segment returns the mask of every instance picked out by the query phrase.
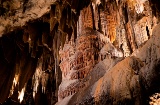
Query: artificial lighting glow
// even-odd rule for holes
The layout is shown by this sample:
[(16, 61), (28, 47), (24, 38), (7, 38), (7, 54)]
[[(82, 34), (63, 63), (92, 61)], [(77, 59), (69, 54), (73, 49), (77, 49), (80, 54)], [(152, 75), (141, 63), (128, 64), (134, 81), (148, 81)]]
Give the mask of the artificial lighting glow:
[(19, 74), (16, 75), (16, 73), (13, 80), (12, 89), (11, 87), (9, 97), (13, 94), (14, 90), (14, 89), (18, 83), (19, 78)]
[(20, 104), (23, 100), (24, 95), (25, 91), (25, 85), (24, 88), (20, 91), (22, 92), (17, 92), (19, 93), (18, 98), (20, 102)]
[(16, 86), (18, 82), (19, 76), (20, 75), (15, 75), (13, 82), (13, 85)]
[(37, 93), (33, 92), (33, 97), (35, 100), (35, 94)]
[(45, 87), (42, 86), (42, 93), (45, 93)]

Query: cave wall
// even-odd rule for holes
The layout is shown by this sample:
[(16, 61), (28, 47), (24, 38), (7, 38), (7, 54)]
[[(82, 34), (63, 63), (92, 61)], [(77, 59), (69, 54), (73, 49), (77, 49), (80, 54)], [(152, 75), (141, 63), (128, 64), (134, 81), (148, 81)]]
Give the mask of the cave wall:
[[(65, 48), (67, 43), (74, 45), (74, 52), (78, 52), (81, 48), (76, 48), (82, 44), (77, 42), (84, 36), (88, 36), (81, 39), (84, 41), (89, 42), (88, 37), (94, 35), (98, 35), (96, 40), (90, 39), (94, 46), (93, 54), (96, 54), (97, 58), (90, 64), (93, 66), (83, 73), (86, 76), (81, 76), (78, 80), (81, 84), (85, 84), (76, 92), (71, 93), (76, 93), (73, 99), (78, 101), (73, 102), (68, 100), (69, 104), (81, 103), (83, 100), (90, 101), (90, 103), (84, 103), (89, 104), (93, 102), (99, 104), (107, 104), (102, 102), (107, 98), (109, 103), (118, 104), (126, 103), (137, 104), (149, 103), (147, 98), (154, 93), (159, 92), (158, 77), (157, 72), (159, 72), (158, 54), (158, 47), (151, 43), (158, 43), (158, 37), (157, 33), (159, 20), (160, 2), (155, 0), (82, 0), (84, 1), (76, 0), (18, 0), (8, 1), (0, 0), (0, 75), (1, 79), (0, 88), (0, 104), (19, 104), (21, 100), (21, 104), (33, 104), (42, 105), (46, 104), (51, 105), (59, 101), (58, 104), (64, 101), (62, 99), (58, 100), (60, 90), (59, 86), (65, 79), (63, 74), (64, 72), (63, 68), (67, 68), (66, 75), (71, 68), (62, 65), (63, 59), (67, 57), (62, 55), (58, 52)], [(86, 98), (86, 95), (92, 88), (99, 92), (94, 95), (99, 98)], [(123, 86), (128, 85), (128, 80), (131, 87), (127, 87), (126, 95), (119, 100), (116, 100), (122, 95), (116, 95), (125, 89)], [(117, 92), (119, 86), (124, 82), (121, 91)], [(119, 79), (123, 71), (127, 74), (121, 79)], [(145, 94), (145, 92), (148, 94), (144, 97), (137, 96), (137, 94)], [(143, 68), (135, 66), (134, 65), (141, 64), (143, 61)], [(79, 63), (84, 63), (88, 53), (86, 53), (86, 57)], [(138, 77), (142, 82), (139, 83), (135, 82)], [(104, 90), (101, 94), (101, 90), (100, 86), (104, 86)], [(128, 73), (130, 79), (124, 79)], [(107, 94), (111, 94), (112, 98), (108, 98)], [(100, 42), (98, 47), (95, 47), (97, 42)], [(115, 83), (109, 78), (115, 78)], [(78, 60), (78, 53), (74, 59)], [(120, 72), (117, 71), (117, 68), (121, 68)], [(152, 55), (156, 51), (157, 51), (156, 55)], [(98, 77), (94, 80), (94, 75)], [(68, 97), (75, 94), (69, 94)], [(155, 34), (157, 37), (152, 38)], [(114, 90), (109, 93), (110, 89)], [(146, 50), (148, 46), (150, 50)], [(125, 68), (128, 67), (129, 71)], [(93, 78), (90, 81), (89, 78)], [(135, 58), (130, 56), (135, 56)]]

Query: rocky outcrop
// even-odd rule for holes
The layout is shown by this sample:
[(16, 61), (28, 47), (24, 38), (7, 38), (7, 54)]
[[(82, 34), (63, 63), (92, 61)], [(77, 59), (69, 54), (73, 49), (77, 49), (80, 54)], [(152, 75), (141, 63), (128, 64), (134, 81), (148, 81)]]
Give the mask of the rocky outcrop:
[[(134, 70), (135, 67), (136, 67), (136, 70), (140, 69), (142, 65), (139, 64), (139, 67), (137, 67), (138, 62), (139, 63), (137, 59), (128, 57), (124, 60), (120, 62), (112, 68), (107, 72), (106, 71), (105, 75), (96, 82), (90, 86), (87, 90), (83, 91), (83, 95), (81, 91), (80, 94), (82, 95), (77, 94), (72, 98), (69, 104), (77, 104), (75, 103), (82, 104), (97, 104), (101, 105), (112, 104), (130, 104), (128, 103), (132, 104), (132, 101), (129, 100), (133, 99), (132, 100), (138, 99), (141, 100), (141, 98), (137, 98), (137, 94), (141, 94), (139, 93), (134, 93), (135, 95), (134, 97), (133, 94), (134, 90), (137, 89), (135, 92), (140, 92), (139, 88), (137, 87), (140, 87), (138, 83), (139, 79), (138, 80), (138, 76)], [(77, 101), (72, 101), (73, 99)], [(136, 66), (132, 66), (135, 65), (137, 65)], [(139, 103), (135, 104), (138, 105), (138, 104)]]
[[(92, 85), (90, 85), (82, 90), (71, 98), (68, 104), (70, 105), (75, 104), (89, 105), (94, 104), (102, 105), (111, 104), (117, 105), (117, 104), (138, 105), (149, 104), (149, 102), (145, 100), (149, 100), (149, 96), (159, 91), (160, 84), (158, 83), (159, 79), (159, 59), (160, 61), (159, 54), (159, 25), (153, 30), (153, 35), (144, 46), (140, 49), (138, 49), (138, 52), (133, 56), (125, 58), (125, 59), (118, 63), (108, 71), (105, 72), (105, 75), (100, 78), (97, 82), (95, 80), (95, 83), (91, 82)], [(99, 72), (97, 73), (91, 74), (96, 76)], [(89, 78), (91, 79), (91, 81), (95, 79)], [(88, 78), (91, 76), (90, 74)]]
[(0, 14), (1, 18), (0, 19), (1, 23), (0, 24), (0, 36), (2, 36), (2, 35), (10, 32), (16, 30), (14, 29), (19, 28), (25, 25), (26, 25), (27, 22), (32, 21), (38, 18), (42, 17), (42, 16), (50, 11), (50, 5), (54, 3), (56, 0), (24, 0), (15, 0), (11, 1), (7, 0), (1, 0), (0, 3), (0, 9), (1, 7)]

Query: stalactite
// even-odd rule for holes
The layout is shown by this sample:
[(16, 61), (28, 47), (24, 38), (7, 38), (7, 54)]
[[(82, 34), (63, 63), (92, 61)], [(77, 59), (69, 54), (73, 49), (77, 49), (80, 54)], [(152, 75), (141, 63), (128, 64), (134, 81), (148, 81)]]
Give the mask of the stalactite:
[[(49, 76), (50, 71), (51, 73), (52, 67), (50, 67), (50, 66), (52, 62), (51, 58), (47, 59), (49, 58), (46, 59), (46, 58), (42, 56), (39, 60), (38, 63), (36, 70), (32, 78), (33, 92), (33, 96), (35, 99), (35, 94), (39, 91), (37, 90), (39, 86), (40, 83), (42, 86), (42, 91), (41, 89), (42, 93), (44, 93), (45, 95), (47, 86), (48, 82)], [(44, 66), (46, 67), (43, 67), (43, 63), (45, 62), (45, 64), (48, 64)], [(48, 60), (50, 61), (47, 61)]]
[(133, 22), (131, 16), (132, 18), (131, 14), (132, 15), (129, 10), (129, 8), (130, 7), (126, 6), (124, 11), (128, 12), (127, 13), (128, 21), (126, 21), (126, 31), (129, 37), (129, 41), (131, 45), (132, 51), (133, 51), (138, 48), (135, 40), (137, 40), (135, 38), (135, 34), (133, 26)]
[[(158, 20), (157, 18), (159, 7), (157, 7), (156, 1), (146, 0), (88, 0), (57, 0), (51, 5), (51, 9), (49, 13), (48, 12), (43, 16), (35, 20), (32, 19), (25, 24), (25, 26), (15, 27), (18, 28), (22, 28), (22, 30), (17, 30), (13, 29), (13, 32), (21, 32), (19, 33), (14, 33), (14, 35), (8, 35), (8, 31), (6, 31), (7, 35), (4, 35), (0, 41), (0, 58), (3, 60), (0, 60), (0, 67), (7, 72), (1, 73), (5, 75), (0, 84), (1, 92), (1, 96), (6, 93), (5, 97), (8, 95), (7, 91), (3, 92), (3, 89), (10, 90), (9, 98), (11, 98), (17, 88), (19, 95), (18, 99), (22, 102), (24, 94), (27, 81), (32, 77), (33, 83), (33, 97), (35, 97), (40, 83), (42, 85), (42, 89), (40, 89), (43, 93), (47, 94), (48, 90), (48, 81), (50, 76), (53, 75), (52, 80), (54, 77), (54, 83), (53, 83), (55, 87), (52, 91), (53, 96), (58, 97), (57, 95), (58, 87), (61, 81), (61, 69), (63, 74), (63, 79), (72, 79), (70, 80), (78, 79), (82, 79), (86, 77), (89, 70), (91, 70), (96, 63), (107, 58), (108, 54), (112, 55), (113, 59), (117, 57), (126, 57), (130, 55), (135, 50), (140, 47), (151, 37), (152, 33), (152, 29), (156, 25)], [(69, 49), (69, 62), (73, 62), (70, 64), (66, 64), (66, 68), (64, 67), (59, 68), (59, 65), (63, 67), (62, 61), (66, 58), (61, 58), (62, 55), (59, 54), (60, 48), (62, 52), (64, 47), (64, 46), (68, 44), (72, 45), (74, 47)], [(62, 98), (72, 94), (80, 90), (84, 86), (81, 85), (77, 86), (73, 86), (75, 90), (71, 87), (67, 87), (68, 91), (66, 93), (62, 94)], [(107, 51), (105, 55), (101, 55), (97, 52), (104, 47), (108, 43), (113, 43), (113, 47), (112, 51)], [(156, 14), (152, 13), (152, 9), (147, 15), (148, 10), (145, 5), (149, 6), (148, 1), (155, 10)], [(85, 67), (85, 70), (74, 72), (72, 76), (69, 72), (73, 70), (78, 70)], [(23, 13), (27, 12), (26, 11), (26, 4), (23, 4)], [(93, 39), (97, 36), (100, 40), (97, 45), (97, 39)], [(82, 38), (82, 42), (78, 42), (78, 38)], [(8, 25), (6, 30), (10, 30), (10, 26)], [(88, 36), (84, 38), (82, 36), (86, 34), (86, 32)], [(94, 49), (94, 53), (90, 50), (85, 49)], [(123, 54), (118, 50), (119, 49), (123, 50)], [(0, 14), (4, 15), (3, 10), (2, 10)], [(10, 80), (5, 83), (4, 80)], [(83, 44), (80, 46), (76, 43)], [(5, 5), (9, 5), (7, 1), (7, 4), (2, 4)], [(88, 65), (93, 65), (87, 68)], [(77, 57), (70, 57), (74, 55)], [(83, 41), (87, 41), (84, 44)], [(77, 50), (81, 50), (78, 53)], [(4, 102), (4, 99), (1, 100)], [(19, 17), (18, 15), (15, 16)]]
[(41, 82), (42, 74), (43, 70), (42, 72), (42, 65), (43, 57), (41, 57), (38, 62), (38, 64), (35, 72), (32, 78), (33, 92), (33, 98), (35, 98), (35, 95), (37, 92), (38, 87)]

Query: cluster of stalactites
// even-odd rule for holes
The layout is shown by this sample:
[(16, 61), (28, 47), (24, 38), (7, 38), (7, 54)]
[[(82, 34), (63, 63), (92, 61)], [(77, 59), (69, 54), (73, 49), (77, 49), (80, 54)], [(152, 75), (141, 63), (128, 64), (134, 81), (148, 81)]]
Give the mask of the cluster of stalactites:
[(42, 93), (45, 93), (47, 85), (48, 80), (49, 78), (49, 74), (45, 71), (43, 70), (42, 66), (43, 62), (41, 61), (43, 61), (43, 57), (42, 56), (39, 60), (36, 70), (32, 78), (33, 93), (33, 98), (35, 98), (35, 94), (37, 93), (39, 85), (41, 84), (42, 86)]
[[(54, 38), (53, 41), (54, 56), (58, 59), (59, 57), (58, 55), (59, 47), (62, 46), (62, 48), (66, 40), (66, 36), (68, 35), (68, 39), (70, 39), (73, 33), (75, 40), (78, 32), (77, 28), (82, 28), (78, 26), (78, 25), (77, 21), (81, 21), (79, 16), (81, 13), (80, 11), (85, 7), (89, 6), (90, 2), (92, 5), (93, 11), (92, 15), (94, 18), (95, 19), (91, 21), (95, 21), (93, 27), (94, 28), (96, 28), (96, 30), (103, 31), (104, 34), (108, 34), (109, 39), (110, 37), (111, 42), (114, 42), (116, 38), (116, 20), (116, 11), (114, 14), (115, 9), (114, 8), (116, 7), (112, 6), (108, 8), (107, 6), (107, 2), (111, 2), (108, 0), (84, 0), (78, 3), (77, 2), (76, 0), (75, 1), (69, 0), (58, 0), (60, 1), (56, 1), (51, 7), (50, 16), (50, 31)], [(144, 8), (143, 5), (146, 0), (123, 0), (120, 2), (125, 2), (129, 5), (128, 6), (135, 10), (138, 14), (143, 12)], [(112, 14), (107, 16), (107, 20), (102, 21), (104, 20), (101, 18), (105, 18), (106, 16), (107, 15), (103, 16), (103, 12), (99, 13), (99, 17), (98, 15), (97, 13), (98, 11), (97, 9), (99, 5), (103, 6), (104, 9), (103, 9), (105, 13), (105, 9), (109, 11), (107, 13), (111, 12)], [(115, 3), (117, 3), (117, 6), (120, 1), (121, 0), (115, 0)], [(110, 25), (104, 26), (103, 23), (110, 24), (110, 23), (114, 25)], [(98, 25), (101, 20), (101, 25), (98, 29)], [(98, 20), (97, 17), (98, 17), (100, 18)], [(113, 19), (111, 18), (114, 17)], [(106, 33), (109, 32), (111, 33)], [(114, 35), (109, 35), (112, 34)], [(105, 22), (106, 21), (108, 22)]]
[(51, 36), (52, 34), (54, 38), (53, 41), (53, 45), (55, 60), (56, 58), (55, 62), (60, 62), (56, 60), (60, 59), (59, 58), (58, 52), (61, 45), (63, 47), (64, 44), (66, 40), (66, 36), (68, 36), (68, 39), (70, 39), (73, 33), (75, 39), (76, 39), (77, 33), (77, 23), (80, 12), (80, 10), (86, 6), (90, 3), (90, 0), (86, 0), (80, 1), (78, 4), (76, 0), (60, 0), (56, 2), (51, 6), (50, 17), (50, 28)]
[[(41, 60), (43, 60), (42, 57), (38, 61), (36, 70), (32, 78), (33, 95), (34, 99), (35, 98), (35, 94), (36, 94), (38, 90), (37, 90), (39, 85), (41, 84), (42, 86), (42, 93), (45, 93), (48, 80), (49, 76), (48, 71), (46, 74), (46, 71), (43, 71), (42, 68), (43, 61)], [(19, 88), (19, 76), (20, 76), (18, 72), (17, 75), (16, 73), (13, 80), (12, 89), (11, 87), (9, 96), (10, 98), (13, 94), (15, 90), (15, 88)], [(27, 84), (25, 82), (25, 84), (21, 90), (18, 90), (18, 99), (20, 103), (23, 101), (23, 98), (25, 94)]]

